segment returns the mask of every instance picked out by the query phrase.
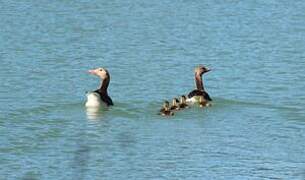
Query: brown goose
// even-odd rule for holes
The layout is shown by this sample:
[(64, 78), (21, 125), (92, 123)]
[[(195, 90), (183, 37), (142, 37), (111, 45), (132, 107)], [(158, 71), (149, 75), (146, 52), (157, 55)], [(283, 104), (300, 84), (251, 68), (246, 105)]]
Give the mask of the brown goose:
[(86, 107), (97, 107), (103, 104), (107, 106), (112, 106), (113, 104), (112, 100), (108, 94), (107, 90), (110, 82), (110, 75), (108, 71), (104, 68), (96, 68), (98, 69), (89, 70), (88, 72), (91, 74), (98, 76), (101, 80), (101, 87), (98, 89), (94, 91), (87, 93), (87, 98)]
[(209, 69), (204, 66), (201, 65), (195, 68), (195, 79), (196, 89), (192, 91), (188, 94), (188, 102), (193, 102), (191, 103), (199, 102), (200, 95), (201, 96), (202, 96), (204, 101), (212, 101), (212, 100), (209, 95), (205, 90), (203, 84), (202, 75), (210, 71), (210, 69)]

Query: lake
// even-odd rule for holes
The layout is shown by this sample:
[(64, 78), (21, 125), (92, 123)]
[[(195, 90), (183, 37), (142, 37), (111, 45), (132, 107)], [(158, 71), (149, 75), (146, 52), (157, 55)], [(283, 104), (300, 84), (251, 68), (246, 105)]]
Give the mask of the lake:
[[(200, 1), (196, 0), (158, 1), (123, 0), (105, 1), (92, 0), (70, 1), (23, 0), (17, 1), (8, 0), (1, 2), (0, 11), (0, 169), (1, 179), (305, 179), (305, 90), (305, 1), (262, 0), (252, 1)], [(165, 118), (157, 115), (163, 101), (188, 93), (194, 88), (194, 68), (199, 64), (205, 65), (213, 70), (204, 75), (205, 88), (213, 99), (213, 107), (202, 109), (196, 107), (178, 112), (173, 117)], [(87, 111), (84, 106), (86, 91), (95, 90), (99, 85), (99, 79), (88, 74), (87, 70), (99, 67), (106, 67), (111, 75), (109, 93), (115, 105), (109, 109), (96, 112)]]

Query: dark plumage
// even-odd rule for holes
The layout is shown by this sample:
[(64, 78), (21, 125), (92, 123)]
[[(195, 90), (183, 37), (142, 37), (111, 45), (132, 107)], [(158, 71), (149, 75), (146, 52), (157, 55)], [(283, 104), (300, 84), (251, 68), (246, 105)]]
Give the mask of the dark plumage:
[(170, 110), (180, 110), (179, 101), (177, 98), (174, 98), (172, 102), (172, 107), (171, 105)]
[(179, 105), (180, 109), (188, 108), (189, 107), (187, 103), (186, 102), (186, 96), (184, 95), (183, 94), (180, 98), (180, 100)]
[(212, 101), (212, 100), (208, 93), (205, 91), (203, 83), (202, 76), (203, 74), (208, 72), (211, 70), (201, 65), (195, 68), (195, 79), (196, 89), (195, 89), (188, 94), (188, 98), (190, 99), (194, 97), (204, 97), (202, 98), (206, 101)]
[(165, 101), (162, 108), (160, 110), (159, 115), (166, 116), (172, 116), (175, 114), (170, 110), (169, 103), (168, 101)]
[(93, 91), (99, 94), (101, 99), (107, 106), (111, 106), (114, 105), (112, 100), (110, 96), (109, 97), (108, 93), (100, 92), (98, 88), (97, 90)]
[(99, 94), (102, 102), (104, 102), (107, 106), (111, 106), (114, 105), (112, 100), (110, 96), (109, 97), (108, 92), (107, 90), (110, 83), (110, 76), (109, 71), (103, 68), (96, 68), (98, 69), (90, 70), (89, 69), (89, 73), (90, 73), (99, 77), (100, 79), (101, 77), (101, 87), (98, 89), (93, 92), (95, 92)]
[(200, 90), (196, 89), (192, 91), (188, 94), (188, 98), (191, 98), (195, 96), (202, 96), (204, 99), (208, 101), (212, 101), (212, 100), (209, 95), (205, 90)]

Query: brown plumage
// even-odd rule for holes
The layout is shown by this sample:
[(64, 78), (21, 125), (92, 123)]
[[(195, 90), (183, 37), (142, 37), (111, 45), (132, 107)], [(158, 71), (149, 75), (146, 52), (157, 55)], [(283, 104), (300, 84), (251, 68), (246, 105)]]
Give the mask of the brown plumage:
[(207, 107), (212, 105), (207, 101), (201, 96), (200, 95), (199, 102), (199, 106), (203, 108), (203, 107)]
[(170, 110), (169, 103), (168, 101), (165, 101), (162, 108), (160, 110), (159, 115), (166, 116), (172, 116), (175, 114)]
[(175, 111), (180, 110), (179, 101), (177, 98), (174, 98), (172, 102), (172, 104), (170, 108), (170, 110), (177, 110)]
[(179, 105), (181, 109), (188, 108), (189, 107), (186, 102), (186, 96), (184, 95), (183, 94), (180, 98), (180, 100)]
[(212, 100), (207, 92), (205, 91), (202, 78), (202, 75), (210, 71), (210, 69), (209, 69), (204, 66), (201, 65), (195, 68), (195, 79), (196, 89), (195, 89), (188, 94), (188, 98), (190, 99), (194, 97), (198, 97), (202, 96), (206, 101), (212, 101)]

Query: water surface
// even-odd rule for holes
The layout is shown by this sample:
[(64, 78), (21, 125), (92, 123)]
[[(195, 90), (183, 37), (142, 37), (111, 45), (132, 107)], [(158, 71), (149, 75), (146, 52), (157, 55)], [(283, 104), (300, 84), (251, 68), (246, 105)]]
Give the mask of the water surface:
[[(224, 2), (208, 1), (118, 1), (59, 1), (9, 0), (1, 3), (0, 10), (0, 164), (1, 179), (304, 179), (305, 173), (304, 141), (305, 125), (304, 109), (305, 105), (305, 52), (305, 3), (301, 1), (230, 1)], [(213, 107), (205, 109), (194, 108), (177, 113), (173, 118), (162, 118), (156, 114), (163, 100), (187, 93), (194, 88), (193, 69), (197, 64), (205, 64), (213, 70), (204, 76), (206, 89), (214, 100)], [(84, 109), (85, 92), (97, 88), (99, 80), (86, 73), (87, 69), (103, 66), (110, 71), (112, 77), (109, 92), (116, 106), (106, 111), (88, 112)]]

